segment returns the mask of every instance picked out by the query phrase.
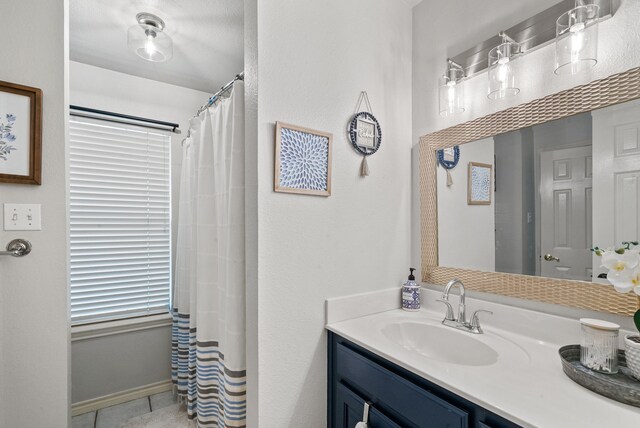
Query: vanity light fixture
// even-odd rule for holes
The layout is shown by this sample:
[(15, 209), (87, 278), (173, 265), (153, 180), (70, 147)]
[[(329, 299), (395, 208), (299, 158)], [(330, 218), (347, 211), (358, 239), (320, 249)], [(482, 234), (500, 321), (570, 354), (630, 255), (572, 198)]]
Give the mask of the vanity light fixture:
[(439, 109), (440, 115), (444, 117), (464, 112), (464, 86), (462, 80), (465, 76), (462, 66), (448, 58), (447, 61), (447, 68), (445, 74), (439, 79)]
[(502, 39), (502, 43), (489, 51), (488, 58), (488, 77), (489, 81), (488, 92), (488, 99), (500, 99), (518, 94), (520, 90), (516, 85), (516, 74), (513, 63), (514, 57), (521, 53), (520, 45), (516, 42), (504, 32), (498, 33)]
[(171, 37), (164, 33), (165, 24), (163, 20), (157, 16), (149, 13), (137, 13), (136, 18), (137, 24), (129, 28), (128, 33), (128, 47), (141, 58), (153, 62), (163, 62), (171, 59), (173, 52), (173, 45)]
[(564, 13), (556, 20), (556, 53), (555, 74), (576, 74), (595, 66), (597, 62), (598, 24), (600, 6), (587, 0), (576, 0), (574, 8)]

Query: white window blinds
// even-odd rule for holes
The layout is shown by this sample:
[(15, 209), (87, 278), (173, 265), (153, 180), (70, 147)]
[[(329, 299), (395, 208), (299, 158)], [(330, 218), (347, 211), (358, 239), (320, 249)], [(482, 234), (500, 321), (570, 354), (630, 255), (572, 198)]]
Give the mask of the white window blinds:
[(70, 121), (70, 266), (71, 318), (73, 324), (79, 324), (167, 312), (170, 305), (171, 285), (171, 247), (170, 132), (137, 126), (81, 117), (71, 115)]

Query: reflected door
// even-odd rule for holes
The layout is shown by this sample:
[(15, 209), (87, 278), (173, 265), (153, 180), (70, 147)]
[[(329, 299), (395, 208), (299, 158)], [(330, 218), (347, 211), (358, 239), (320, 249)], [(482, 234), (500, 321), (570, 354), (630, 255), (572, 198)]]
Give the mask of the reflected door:
[(592, 258), (590, 250), (592, 243), (592, 218), (591, 214), (592, 196), (592, 146), (580, 147), (542, 152), (540, 156), (540, 199), (541, 231), (540, 235), (541, 251), (541, 275), (545, 277), (591, 281), (592, 273)]
[[(592, 112), (593, 120), (593, 145), (594, 167), (594, 243), (600, 247), (619, 246), (622, 241), (640, 240), (640, 101), (633, 101)], [(594, 256), (595, 277), (606, 272), (597, 256)], [(606, 279), (601, 279), (596, 282), (607, 283)]]

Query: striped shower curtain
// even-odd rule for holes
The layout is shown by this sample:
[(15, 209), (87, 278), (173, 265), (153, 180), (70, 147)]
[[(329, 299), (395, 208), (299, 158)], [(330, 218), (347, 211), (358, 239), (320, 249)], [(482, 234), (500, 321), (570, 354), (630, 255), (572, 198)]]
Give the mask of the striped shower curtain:
[(244, 427), (246, 422), (245, 300), (244, 181), (244, 90), (242, 81), (237, 81), (230, 96), (191, 121), (190, 136), (183, 145), (173, 308), (172, 379), (179, 395), (186, 403), (189, 418), (196, 419), (198, 427)]

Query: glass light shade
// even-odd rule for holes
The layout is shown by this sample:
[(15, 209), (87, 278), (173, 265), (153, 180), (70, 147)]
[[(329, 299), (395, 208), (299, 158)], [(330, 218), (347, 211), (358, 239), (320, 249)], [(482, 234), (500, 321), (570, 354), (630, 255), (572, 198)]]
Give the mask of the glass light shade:
[(493, 99), (499, 99), (518, 94), (520, 90), (516, 85), (516, 72), (511, 54), (513, 44), (510, 42), (505, 42), (490, 51), (488, 57), (488, 77), (489, 81), (488, 92), (488, 98)]
[(173, 52), (172, 39), (160, 29), (151, 25), (142, 24), (138, 24), (129, 28), (128, 33), (128, 48), (140, 57), (146, 60), (154, 62), (163, 62), (171, 59)]
[(598, 28), (599, 6), (594, 4), (587, 4), (578, 6), (560, 16), (556, 23), (556, 53), (555, 74), (576, 74), (596, 66), (597, 60)]
[(440, 115), (444, 117), (464, 112), (464, 86), (461, 80), (464, 75), (462, 70), (452, 69), (448, 71), (448, 75), (441, 76), (439, 83), (439, 109)]

